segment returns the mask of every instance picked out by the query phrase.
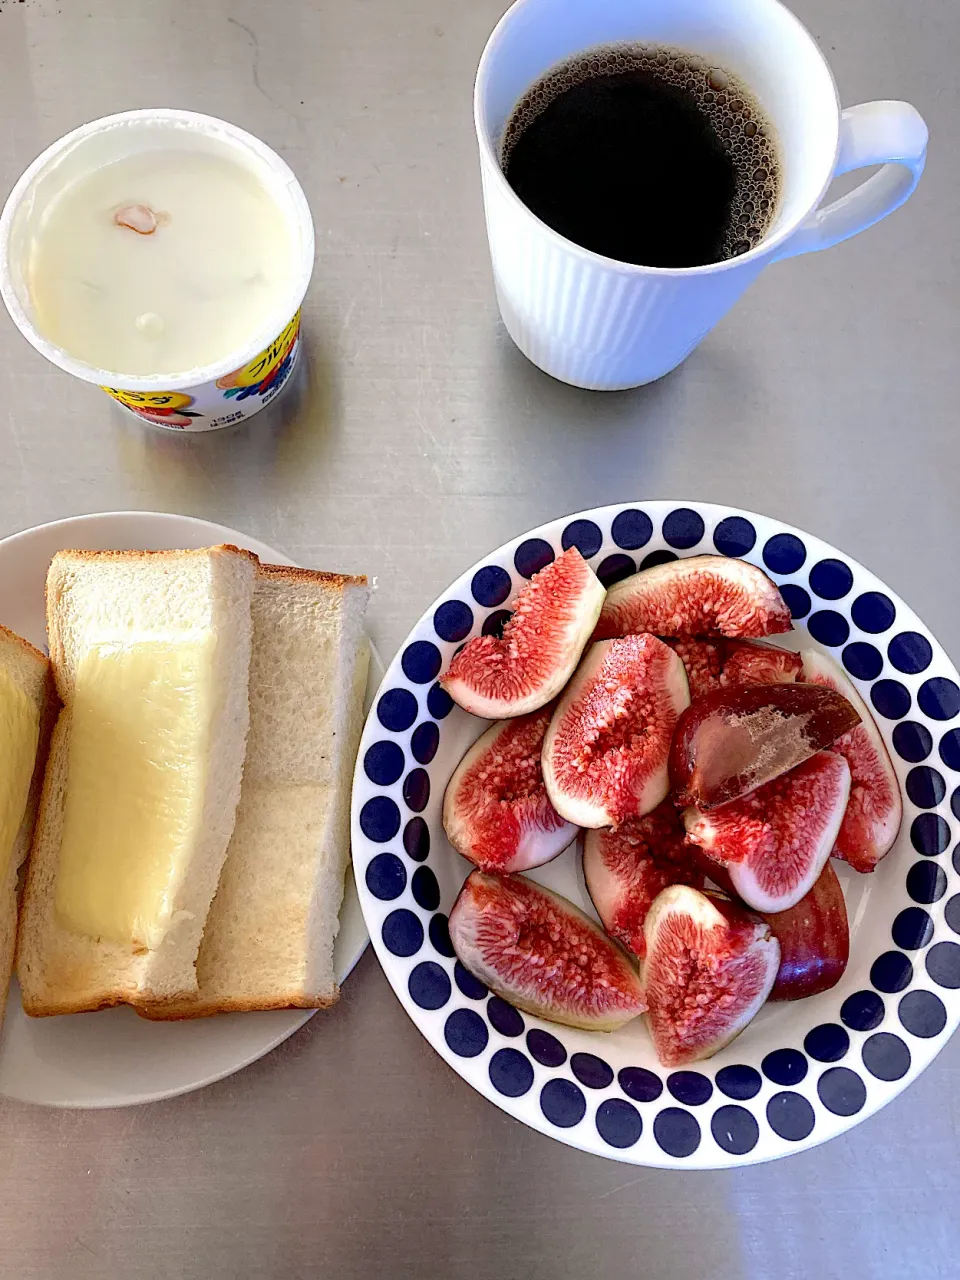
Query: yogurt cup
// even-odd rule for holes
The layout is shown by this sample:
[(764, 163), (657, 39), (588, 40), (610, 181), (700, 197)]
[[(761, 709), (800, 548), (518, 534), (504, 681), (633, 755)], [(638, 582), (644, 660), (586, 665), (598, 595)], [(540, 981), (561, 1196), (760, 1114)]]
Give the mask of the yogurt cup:
[[(207, 431), (247, 420), (272, 401), (292, 375), (300, 354), (300, 310), (314, 264), (314, 226), (303, 190), (287, 164), (259, 139), (224, 121), (188, 111), (160, 108), (119, 113), (86, 124), (57, 140), (28, 167), (11, 192), (0, 216), (0, 295), (23, 336), (54, 364), (86, 382), (94, 383), (135, 416), (164, 430)], [(93, 366), (77, 358), (46, 337), (37, 324), (25, 271), (31, 237), (46, 211), (64, 187), (88, 171), (137, 153), (174, 147), (223, 156), (240, 163), (265, 185), (287, 220), (296, 262), (287, 293), (272, 315), (238, 347), (214, 363), (189, 368), (175, 374), (132, 375)]]

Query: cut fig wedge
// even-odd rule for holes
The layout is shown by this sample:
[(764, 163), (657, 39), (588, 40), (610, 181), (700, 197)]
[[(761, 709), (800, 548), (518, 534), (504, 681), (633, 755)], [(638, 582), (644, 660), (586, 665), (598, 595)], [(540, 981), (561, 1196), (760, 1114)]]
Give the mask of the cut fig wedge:
[(503, 628), (502, 638), (485, 634), (472, 639), (454, 656), (441, 682), (454, 701), (469, 712), (487, 719), (504, 719), (527, 714), (549, 703), (567, 684), (594, 629), (605, 595), (604, 587), (576, 548), (572, 547), (535, 575), (515, 600), (512, 615)]
[[(849, 924), (842, 887), (829, 859), (812, 888), (794, 907), (775, 913), (759, 913), (770, 927), (781, 948), (780, 966), (769, 999), (773, 1001), (793, 1001), (831, 989), (842, 977), (849, 959)], [(700, 865), (707, 878), (732, 898), (737, 897), (728, 869), (703, 856)]]
[(643, 925), (650, 905), (663, 889), (675, 884), (685, 884), (703, 888), (704, 872), (691, 854), (682, 820), (668, 799), (644, 817), (628, 819), (618, 827), (587, 831), (583, 838), (583, 869), (588, 892), (608, 934), (641, 959), (645, 952)]
[(727, 642), (726, 653), (720, 682), (725, 686), (749, 684), (764, 684), (795, 683), (801, 676), (803, 662), (797, 653), (770, 645), (746, 642)]
[(840, 667), (828, 657), (816, 651), (802, 651), (803, 679), (807, 682), (828, 687), (842, 694), (860, 714), (860, 723), (834, 742), (831, 749), (845, 757), (851, 771), (851, 794), (833, 853), (859, 872), (871, 872), (895, 843), (902, 820), (902, 796), (897, 776), (882, 738), (868, 708)]
[(722, 641), (700, 640), (689, 637), (675, 637), (663, 636), (662, 641), (677, 654), (683, 663), (687, 677), (691, 699), (696, 699), (722, 686), (722, 676), (726, 653)]
[(802, 663), (800, 656), (794, 652), (754, 642), (726, 640), (702, 640), (686, 637), (663, 637), (665, 642), (681, 657), (687, 673), (692, 700), (722, 687), (752, 683), (758, 684), (793, 683), (801, 673)]
[(465, 881), (449, 918), (450, 939), (461, 964), (473, 975), (516, 1008), (554, 1022), (590, 1030), (612, 1031), (620, 1027), (647, 1009), (639, 977), (627, 956), (595, 923), (569, 901), (521, 876), (498, 878), (474, 870)]
[(704, 893), (685, 885), (666, 888), (655, 900), (647, 915), (645, 929), (647, 951), (641, 971), (648, 1004), (647, 1020), (657, 1055), (663, 1066), (676, 1067), (710, 1057), (740, 1034), (762, 1007), (776, 979), (780, 961), (780, 946), (765, 921), (720, 894)]
[(613, 586), (607, 594), (594, 638), (599, 639), (648, 632), (663, 636), (758, 638), (791, 630), (791, 613), (775, 584), (762, 570), (744, 561), (721, 556), (701, 555), (647, 568)]
[(689, 703), (688, 685), (682, 661), (671, 649), (650, 634), (594, 643), (559, 703), (547, 731), (542, 756), (544, 781), (553, 807), (569, 821), (586, 828), (614, 827), (629, 817), (647, 814), (664, 800), (669, 787), (667, 769), (670, 747), (679, 714)]
[(829, 860), (812, 888), (794, 907), (782, 912), (764, 914), (764, 918), (780, 943), (781, 959), (776, 981), (769, 998), (774, 1001), (797, 1000), (829, 990), (837, 984), (845, 971), (849, 956), (849, 924), (842, 888)]
[(680, 717), (670, 756), (670, 775), (676, 803), (708, 810), (737, 799), (808, 759), (859, 723), (859, 714), (851, 703), (833, 689), (811, 684), (740, 685), (718, 690), (695, 701)]
[(726, 867), (736, 894), (754, 910), (765, 913), (786, 911), (797, 904), (814, 885), (831, 853), (850, 793), (850, 772), (844, 757), (822, 751), (795, 768), (736, 801), (707, 813), (690, 808), (683, 815), (689, 839), (701, 847), (710, 858)]
[(544, 787), (540, 758), (544, 736), (553, 710), (548, 706), (526, 716), (494, 723), (469, 750), (451, 777), (443, 800), (443, 825), (448, 838), (455, 850), (486, 871), (503, 874), (530, 869), (550, 861), (572, 842), (578, 830), (555, 812)]

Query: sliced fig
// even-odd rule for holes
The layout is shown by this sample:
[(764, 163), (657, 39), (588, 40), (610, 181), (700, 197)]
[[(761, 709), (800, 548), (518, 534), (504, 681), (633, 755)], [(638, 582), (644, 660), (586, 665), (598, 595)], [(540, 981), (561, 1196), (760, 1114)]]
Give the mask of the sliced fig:
[(692, 700), (721, 687), (751, 683), (760, 684), (793, 683), (803, 669), (799, 654), (772, 646), (744, 641), (694, 639), (689, 637), (663, 637), (664, 641), (681, 657), (687, 673)]
[(684, 826), (674, 806), (668, 799), (644, 817), (627, 819), (618, 827), (584, 832), (583, 869), (588, 892), (608, 934), (642, 959), (645, 951), (643, 924), (651, 903), (663, 889), (675, 884), (684, 884), (702, 888), (705, 876), (686, 841)]
[(469, 712), (487, 719), (502, 719), (524, 715), (549, 703), (568, 682), (592, 633), (605, 596), (605, 589), (575, 546), (570, 548), (545, 568), (536, 573), (514, 602), (513, 613), (504, 626), (502, 637), (483, 635), (471, 639), (453, 658), (441, 682), (455, 702)]
[(690, 637), (675, 637), (663, 636), (663, 642), (681, 657), (687, 677), (691, 699), (696, 699), (713, 690), (721, 687), (726, 652), (721, 641), (701, 640)]
[(797, 653), (770, 645), (742, 642), (727, 642), (721, 680), (723, 685), (794, 683), (801, 676), (802, 660)]
[(658, 1058), (664, 1066), (675, 1067), (710, 1057), (738, 1035), (762, 1007), (775, 981), (780, 961), (780, 946), (765, 921), (722, 895), (702, 892), (687, 886), (666, 888), (653, 902), (645, 920), (646, 951), (642, 975), (648, 1006), (647, 1021)]
[(775, 1001), (797, 1000), (829, 990), (837, 984), (845, 971), (849, 956), (849, 925), (842, 887), (829, 860), (812, 888), (794, 907), (782, 912), (764, 914), (764, 918), (780, 943), (781, 959), (776, 981), (769, 998)]
[(860, 723), (833, 743), (832, 750), (846, 757), (851, 772), (851, 793), (833, 853), (859, 872), (871, 872), (896, 841), (902, 818), (902, 796), (897, 776), (882, 738), (868, 708), (839, 666), (828, 657), (809, 649), (801, 654), (804, 680), (836, 690), (848, 700), (860, 715)]
[(834, 690), (811, 684), (740, 685), (721, 689), (696, 700), (680, 717), (670, 755), (670, 776), (676, 802), (706, 810), (733, 801), (791, 769), (836, 740), (859, 722), (859, 714), (848, 700)]
[(594, 639), (600, 639), (648, 631), (661, 636), (734, 637), (756, 638), (791, 631), (791, 613), (775, 584), (762, 570), (744, 561), (721, 556), (701, 555), (650, 567), (612, 586), (603, 605)]
[(569, 821), (586, 828), (614, 827), (630, 816), (643, 816), (663, 801), (668, 791), (667, 761), (678, 716), (689, 702), (687, 679), (681, 659), (655, 636), (647, 634), (594, 643), (560, 701), (545, 735), (542, 759), (545, 785), (555, 809)]
[(727, 867), (708, 856), (699, 845), (692, 843), (690, 847), (698, 867), (710, 883), (710, 888), (717, 887), (722, 893), (735, 900), (738, 896), (735, 890)]
[(800, 765), (736, 801), (706, 813), (690, 807), (683, 815), (688, 835), (710, 858), (726, 867), (736, 894), (753, 909), (764, 913), (784, 911), (798, 903), (816, 882), (833, 848), (849, 796), (851, 775), (844, 757), (823, 751)]
[(558, 855), (574, 839), (577, 829), (558, 814), (547, 797), (541, 766), (541, 748), (553, 708), (548, 706), (526, 716), (494, 723), (468, 751), (452, 775), (443, 800), (443, 826), (453, 848), (485, 871), (505, 873), (527, 870), (547, 862)]
[(468, 971), (515, 1007), (548, 1020), (589, 1030), (614, 1031), (647, 1009), (639, 977), (627, 956), (597, 925), (569, 901), (521, 876), (498, 878), (474, 870), (464, 883), (449, 918), (450, 938), (458, 959)]
[[(769, 1000), (787, 1001), (821, 993), (835, 986), (844, 973), (849, 957), (849, 927), (843, 892), (832, 863), (828, 860), (812, 888), (795, 906), (781, 912), (759, 913), (771, 928), (781, 947), (780, 967)], [(733, 898), (737, 897), (728, 869), (703, 856), (699, 865), (708, 879)]]

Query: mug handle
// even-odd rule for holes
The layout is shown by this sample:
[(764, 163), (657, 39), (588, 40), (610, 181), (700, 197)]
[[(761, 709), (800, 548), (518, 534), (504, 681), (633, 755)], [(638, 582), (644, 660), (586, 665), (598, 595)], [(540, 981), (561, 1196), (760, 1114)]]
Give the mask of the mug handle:
[(928, 130), (924, 120), (912, 105), (897, 101), (876, 101), (845, 109), (841, 116), (838, 155), (834, 177), (858, 168), (883, 165), (878, 172), (842, 197), (813, 212), (775, 255), (778, 260), (830, 247), (859, 233), (885, 217), (905, 202), (915, 189), (925, 165)]

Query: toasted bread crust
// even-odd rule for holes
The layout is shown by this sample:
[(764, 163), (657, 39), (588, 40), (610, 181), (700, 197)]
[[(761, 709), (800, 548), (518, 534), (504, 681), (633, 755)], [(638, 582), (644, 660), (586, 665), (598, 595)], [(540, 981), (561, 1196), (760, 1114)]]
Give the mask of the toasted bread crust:
[(97, 1002), (87, 1001), (52, 1003), (45, 1004), (35, 1002), (22, 995), (22, 1003), (24, 1011), (28, 1016), (36, 1018), (94, 1012), (128, 1003), (123, 992), (117, 991)]
[[(21, 963), (21, 950), (24, 943), (24, 924), (25, 916), (32, 908), (38, 897), (38, 891), (33, 874), (27, 874), (20, 899), (14, 963), (14, 968), (18, 969)], [(49, 772), (45, 768), (42, 780), (40, 796), (26, 863), (29, 873), (35, 846), (46, 821), (51, 801), (50, 793), (55, 784)], [(44, 1016), (48, 1013), (52, 1014), (71, 1011), (63, 1009), (34, 1005), (27, 992), (21, 991), (21, 997), (24, 1010), (31, 1016)], [(59, 711), (54, 726), (59, 719)]]
[(297, 566), (285, 566), (260, 563), (259, 572), (261, 576), (297, 582), (325, 583), (334, 588), (341, 590), (347, 586), (365, 587), (369, 585), (366, 575), (350, 575), (302, 568)]
[(208, 547), (181, 549), (132, 549), (126, 550), (106, 549), (102, 550), (84, 549), (60, 549), (52, 559), (73, 558), (84, 561), (89, 560), (128, 560), (135, 561), (147, 558), (174, 558), (207, 556), (212, 552), (227, 552), (243, 556), (259, 564), (259, 557), (254, 553), (231, 544), (216, 544)]
[(24, 654), (43, 668), (43, 681), (39, 711), (39, 732), (36, 756), (22, 824), (14, 845), (2, 892), (0, 910), (7, 911), (8, 907), (12, 914), (9, 924), (3, 925), (3, 952), (0, 956), (0, 1023), (4, 1015), (10, 979), (14, 970), (19, 928), (19, 883), (29, 858), (35, 824), (38, 813), (51, 737), (60, 707), (51, 666), (46, 656), (16, 633), (0, 625), (0, 639), (7, 643), (15, 642)]
[(333, 993), (321, 997), (309, 998), (295, 992), (269, 1000), (258, 998), (248, 1000), (240, 999), (225, 999), (215, 1003), (207, 1001), (181, 1002), (150, 1006), (136, 1005), (136, 1012), (147, 1021), (180, 1021), (198, 1019), (228, 1013), (291, 1010), (297, 1009), (312, 1010), (329, 1008), (339, 1000), (341, 988), (337, 987)]
[(49, 660), (45, 654), (20, 635), (0, 624), (0, 640), (13, 643), (29, 658), (44, 666), (49, 668)]

